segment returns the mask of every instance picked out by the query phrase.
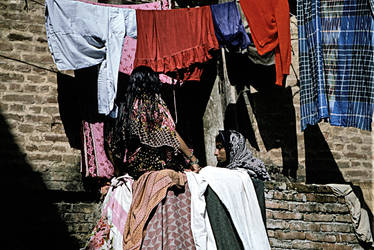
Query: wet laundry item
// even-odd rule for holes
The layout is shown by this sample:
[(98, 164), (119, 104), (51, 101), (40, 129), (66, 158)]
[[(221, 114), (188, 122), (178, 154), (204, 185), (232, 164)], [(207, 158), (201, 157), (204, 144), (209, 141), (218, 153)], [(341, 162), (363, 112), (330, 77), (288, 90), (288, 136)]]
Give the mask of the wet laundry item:
[(96, 5), (78, 1), (60, 0), (46, 0), (45, 3), (45, 20), (48, 44), (54, 60), (59, 70), (74, 70), (99, 65), (98, 82), (98, 113), (107, 115), (113, 110), (115, 96), (117, 89), (118, 73), (123, 42), (125, 35), (136, 38), (137, 34), (136, 17), (135, 10), (126, 8), (119, 8)]
[[(125, 36), (124, 41), (122, 48), (121, 60), (120, 61), (119, 72), (126, 73), (124, 74), (130, 75), (133, 69), (136, 49), (137, 40), (129, 36)], [(86, 0), (80, 0), (80, 1), (91, 4), (110, 7), (125, 8), (135, 9), (150, 10), (165, 10), (169, 9), (169, 5), (167, 0), (165, 0), (154, 2), (142, 4), (124, 5), (108, 4), (91, 2)], [(161, 82), (171, 84), (175, 84), (178, 82), (170, 77), (160, 73), (160, 78)]]
[[(134, 63), (137, 44), (137, 40), (131, 37), (127, 36), (124, 39), (124, 43), (122, 53), (121, 61), (119, 71), (128, 75), (130, 75), (132, 72), (134, 68)], [(159, 74), (159, 78), (162, 83), (173, 84), (177, 84), (177, 80), (170, 77), (164, 74)]]
[(275, 52), (276, 80), (276, 84), (281, 86), (283, 81), (283, 75), (288, 75), (291, 62), (291, 41), (290, 28), (289, 5), (287, 0), (271, 0), (267, 1), (247, 0), (241, 0), (240, 4), (250, 28), (253, 41), (259, 54), (262, 55), (274, 50)]
[(222, 47), (246, 49), (250, 44), (250, 40), (247, 34), (243, 25), (240, 13), (237, 6), (235, 2), (229, 2), (225, 3), (219, 4), (214, 4), (210, 6), (211, 8), (214, 27), (216, 36), (219, 44)]
[[(251, 39), (250, 34), (250, 29), (247, 21), (243, 12), (241, 8), (238, 8), (241, 16), (243, 25), (247, 34), (249, 35), (250, 43), (246, 50), (239, 51), (243, 54), (246, 54), (252, 63), (260, 65), (268, 66), (276, 64), (275, 63), (275, 61), (274, 50), (271, 51), (262, 55), (259, 54), (257, 50), (255, 45)], [(226, 1), (227, 0), (220, 0), (217, 2), (222, 3)]]
[(248, 57), (253, 63), (266, 66), (274, 65), (275, 63), (275, 59), (274, 50), (267, 53), (263, 55), (260, 55), (257, 50), (255, 46), (251, 44), (252, 45), (248, 46), (247, 51)]
[(81, 172), (86, 176), (111, 179), (114, 175), (114, 167), (110, 160), (107, 157), (104, 147), (104, 122), (92, 122), (82, 121), (82, 127), (83, 147), (81, 151), (82, 156), (81, 165)]
[(371, 130), (374, 105), (374, 19), (370, 7), (369, 2), (365, 0), (321, 1), (298, 0), (297, 8), (299, 47), (301, 131), (305, 131), (308, 125), (315, 125), (323, 119), (328, 120), (333, 126), (354, 127), (365, 130)]
[(138, 35), (137, 40), (137, 46), (134, 67), (141, 66), (147, 66), (159, 73), (167, 73), (176, 72), (176, 76), (181, 80), (199, 80), (202, 72), (202, 64), (212, 58), (210, 51), (219, 47), (215, 34), (210, 7), (205, 5), (204, 7), (166, 10), (161, 11), (153, 10), (148, 11), (144, 10), (137, 10), (137, 26), (140, 31)]

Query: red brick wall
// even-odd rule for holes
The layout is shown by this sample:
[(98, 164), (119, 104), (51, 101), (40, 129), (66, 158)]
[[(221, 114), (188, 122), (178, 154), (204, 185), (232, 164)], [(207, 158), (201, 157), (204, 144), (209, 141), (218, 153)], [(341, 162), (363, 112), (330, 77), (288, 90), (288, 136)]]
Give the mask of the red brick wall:
[(329, 187), (322, 185), (310, 185), (286, 183), (266, 183), (266, 209), (268, 234), (272, 249), (353, 249), (360, 248), (354, 232), (348, 208), (345, 202), (344, 198), (336, 197), (331, 191)]

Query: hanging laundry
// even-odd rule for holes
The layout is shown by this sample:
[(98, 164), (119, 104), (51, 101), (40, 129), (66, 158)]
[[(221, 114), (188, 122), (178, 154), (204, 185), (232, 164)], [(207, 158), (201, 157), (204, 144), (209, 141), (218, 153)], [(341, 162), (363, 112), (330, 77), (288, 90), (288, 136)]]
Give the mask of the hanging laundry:
[(243, 25), (241, 17), (237, 6), (235, 2), (229, 2), (225, 3), (219, 4), (214, 4), (210, 6), (211, 8), (214, 27), (216, 36), (220, 46), (244, 49), (250, 45), (250, 40), (247, 34)]
[[(126, 73), (124, 74), (130, 75), (133, 69), (133, 65), (135, 57), (136, 48), (137, 40), (129, 36), (125, 36), (124, 41), (122, 48), (121, 60), (120, 61), (119, 72)], [(165, 10), (169, 9), (169, 5), (167, 0), (165, 0), (143, 4), (125, 5), (108, 4), (91, 2), (86, 0), (78, 0), (83, 2), (92, 4), (97, 5), (109, 7), (126, 8), (134, 9), (149, 10)], [(178, 82), (170, 77), (160, 73), (160, 80), (164, 83), (172, 84), (176, 84)]]
[(250, 0), (241, 0), (240, 4), (251, 30), (251, 34), (257, 50), (260, 55), (263, 55), (271, 51), (275, 50), (276, 80), (276, 84), (281, 86), (283, 81), (283, 75), (288, 75), (291, 62), (291, 43), (289, 9), (289, 5), (287, 0), (270, 0), (266, 1)]
[[(246, 50), (242, 50), (241, 53), (247, 55), (250, 60), (252, 63), (267, 66), (273, 65), (275, 64), (274, 55), (274, 50), (271, 51), (262, 55), (258, 53), (254, 43), (250, 36), (250, 29), (247, 21), (243, 12), (241, 8), (238, 8), (240, 13), (241, 19), (246, 33), (249, 34), (250, 43)], [(226, 0), (219, 0), (218, 3), (222, 3), (227, 2)]]
[(305, 130), (308, 125), (313, 125), (325, 118), (329, 119), (330, 124), (335, 126), (354, 127), (366, 130), (371, 130), (374, 102), (374, 20), (370, 9), (369, 2), (365, 0), (321, 1), (298, 0), (297, 16), (298, 18), (300, 81), (301, 131)]
[(82, 156), (81, 165), (81, 172), (86, 176), (104, 178), (111, 179), (114, 175), (114, 167), (107, 157), (104, 147), (104, 130), (102, 122), (90, 123), (84, 120), (82, 123), (83, 148), (81, 151)]
[(110, 4), (104, 3), (94, 2), (87, 0), (80, 0), (78, 1), (83, 2), (95, 5), (110, 7), (122, 8), (137, 9), (148, 10), (152, 10), (169, 9), (168, 1), (166, 0), (151, 2), (150, 3), (138, 4), (125, 5), (121, 4)]
[[(124, 43), (122, 53), (121, 61), (119, 71), (128, 75), (130, 75), (134, 69), (134, 65), (135, 55), (137, 44), (137, 40), (131, 37), (127, 36), (126, 36), (124, 40)], [(169, 84), (177, 84), (177, 80), (173, 79), (170, 77), (164, 74), (160, 74), (159, 77), (161, 82)]]
[(263, 55), (260, 55), (257, 50), (255, 46), (251, 44), (247, 49), (248, 57), (253, 63), (266, 66), (274, 65), (275, 63), (275, 55), (274, 50), (267, 53)]
[(156, 72), (163, 73), (176, 72), (180, 80), (199, 80), (202, 72), (202, 63), (212, 58), (210, 50), (219, 48), (218, 42), (214, 33), (214, 29), (210, 7), (205, 6), (198, 8), (177, 9), (160, 11), (154, 10), (147, 11), (143, 10), (137, 10), (137, 23), (139, 32), (137, 40), (137, 49), (134, 63), (134, 67), (143, 65), (151, 68)]
[(98, 112), (102, 114), (109, 114), (114, 107), (114, 101), (117, 88), (118, 72), (124, 36), (127, 35), (136, 38), (137, 32), (135, 10), (130, 9), (110, 7), (95, 5), (77, 1), (61, 0), (45, 0), (46, 12), (46, 28), (49, 48), (52, 54), (54, 60), (59, 70), (73, 70), (99, 65), (98, 84)]

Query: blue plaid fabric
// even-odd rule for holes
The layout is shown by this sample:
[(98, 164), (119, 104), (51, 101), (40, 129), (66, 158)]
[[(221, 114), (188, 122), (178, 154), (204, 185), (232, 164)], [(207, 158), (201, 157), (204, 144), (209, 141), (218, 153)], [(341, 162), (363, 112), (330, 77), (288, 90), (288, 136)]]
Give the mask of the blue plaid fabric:
[(365, 130), (371, 130), (374, 102), (374, 21), (371, 6), (368, 0), (297, 0), (297, 12), (299, 39), (300, 100), (301, 118), (301, 131), (305, 130), (308, 125), (313, 125), (326, 118), (333, 126), (355, 127)]

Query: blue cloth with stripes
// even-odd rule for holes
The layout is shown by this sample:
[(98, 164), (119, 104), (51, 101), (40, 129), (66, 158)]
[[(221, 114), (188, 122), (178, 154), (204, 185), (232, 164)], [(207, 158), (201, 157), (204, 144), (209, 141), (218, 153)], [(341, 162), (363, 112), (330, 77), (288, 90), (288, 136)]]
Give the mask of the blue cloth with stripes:
[(331, 125), (357, 128), (371, 131), (371, 127), (374, 104), (374, 22), (371, 3), (367, 0), (297, 0), (297, 9), (299, 44), (300, 95), (301, 123), (301, 131), (305, 130), (308, 125), (314, 125), (323, 119), (327, 119)]

